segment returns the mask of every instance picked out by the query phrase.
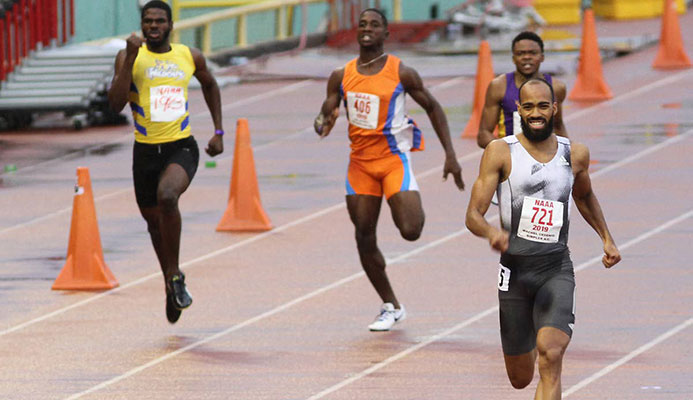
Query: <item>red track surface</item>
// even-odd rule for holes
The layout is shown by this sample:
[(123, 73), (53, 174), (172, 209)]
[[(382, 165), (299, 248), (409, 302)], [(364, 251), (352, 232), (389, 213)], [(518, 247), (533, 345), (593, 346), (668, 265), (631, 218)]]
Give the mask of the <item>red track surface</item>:
[[(163, 283), (143, 222), (137, 211), (131, 183), (131, 127), (95, 128), (83, 132), (43, 131), (1, 134), (3, 164), (11, 156), (20, 171), (2, 175), (0, 230), (0, 398), (187, 399), (531, 399), (536, 382), (524, 391), (513, 390), (506, 379), (501, 355), (496, 306), (496, 254), (463, 228), (469, 192), (457, 192), (452, 182), (440, 183), (442, 153), (425, 115), (410, 102), (409, 108), (428, 135), (428, 150), (413, 157), (427, 215), (423, 237), (412, 244), (399, 238), (384, 206), (378, 235), (396, 292), (409, 311), (409, 318), (389, 333), (370, 333), (366, 328), (381, 304), (361, 271), (342, 195), (348, 148), (343, 117), (330, 137), (321, 141), (308, 130), (324, 96), (324, 81), (239, 84), (223, 90), (227, 149), (215, 169), (201, 167), (189, 191), (182, 197), (183, 231), (181, 258), (195, 302), (175, 326), (165, 322)], [(690, 273), (693, 167), (693, 70), (675, 73), (651, 70), (656, 47), (604, 63), (605, 78), (616, 96), (612, 101), (594, 104), (565, 103), (565, 117), (571, 138), (589, 145), (594, 162), (593, 183), (624, 260), (608, 272), (596, 261), (602, 250), (598, 238), (574, 209), (570, 243), (577, 274), (577, 324), (563, 367), (564, 397), (584, 399), (693, 399), (693, 311), (693, 280)], [(104, 293), (50, 291), (50, 285), (65, 261), (76, 166), (90, 167), (105, 259), (122, 286)], [(263, 204), (276, 228), (264, 234), (217, 234), (214, 229), (227, 204), (234, 126), (237, 117), (249, 118)], [(468, 187), (474, 182), (480, 154), (474, 142), (460, 139), (473, 89), (472, 80), (425, 81), (446, 109)], [(191, 94), (192, 126), (202, 147), (213, 129), (199, 91)], [(681, 21), (689, 55), (693, 53), (693, 14), (689, 12)], [(640, 34), (644, 25), (620, 24)], [(575, 77), (567, 76), (569, 89)]]

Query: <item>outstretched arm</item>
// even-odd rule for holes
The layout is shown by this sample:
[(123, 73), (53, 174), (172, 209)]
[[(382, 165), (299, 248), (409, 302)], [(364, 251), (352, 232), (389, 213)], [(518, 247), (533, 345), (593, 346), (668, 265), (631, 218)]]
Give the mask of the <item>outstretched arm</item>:
[(554, 92), (556, 100), (558, 107), (557, 112), (554, 117), (554, 132), (559, 136), (568, 137), (567, 131), (563, 121), (562, 105), (566, 97), (566, 87), (564, 83), (558, 80), (554, 80)]
[(341, 100), (340, 86), (344, 75), (344, 70), (340, 68), (332, 72), (328, 80), (327, 87), (327, 95), (321, 107), (321, 111), (314, 121), (314, 128), (316, 132), (321, 138), (328, 135), (333, 127), (339, 114), (339, 103)]
[(477, 143), (479, 147), (484, 148), (494, 139), (494, 132), (498, 124), (500, 112), (500, 102), (505, 94), (506, 80), (506, 75), (500, 75), (492, 80), (486, 91), (485, 101), (480, 121), (479, 131), (477, 135)]
[(510, 155), (508, 145), (503, 141), (495, 141), (486, 148), (481, 160), (479, 175), (472, 188), (471, 196), (466, 214), (466, 226), (474, 235), (485, 238), (489, 241), (490, 246), (495, 250), (502, 252), (507, 251), (509, 244), (509, 235), (507, 231), (489, 224), (485, 217), (495, 191), (499, 183), (507, 178), (509, 171), (509, 165)]
[(580, 213), (586, 221), (598, 234), (603, 242), (604, 254), (602, 261), (606, 268), (610, 268), (621, 260), (620, 252), (615, 244), (608, 228), (601, 208), (597, 198), (592, 190), (590, 177), (588, 172), (590, 155), (587, 147), (578, 143), (571, 144), (571, 157), (573, 172), (575, 176), (573, 191), (573, 198)]
[[(194, 75), (200, 83), (204, 98), (211, 115), (215, 129), (223, 132), (220, 91), (216, 80), (207, 67), (205, 58), (199, 50), (191, 48), (190, 50), (195, 64), (196, 69)], [(223, 136), (215, 133), (210, 140), (205, 150), (212, 157), (217, 155), (223, 152)]]
[(145, 40), (133, 33), (126, 41), (126, 49), (120, 50), (117, 54), (115, 61), (114, 74), (108, 93), (109, 106), (113, 111), (118, 112), (122, 111), (128, 101), (128, 97), (132, 80), (132, 69), (138, 54), (140, 48)]
[(446, 180), (448, 175), (451, 173), (459, 190), (464, 190), (464, 184), (461, 173), (461, 168), (457, 160), (450, 136), (446, 115), (438, 102), (424, 86), (419, 74), (413, 69), (400, 64), (400, 79), (405, 90), (426, 112), (438, 137), (445, 152), (445, 162), (443, 174), (443, 179)]

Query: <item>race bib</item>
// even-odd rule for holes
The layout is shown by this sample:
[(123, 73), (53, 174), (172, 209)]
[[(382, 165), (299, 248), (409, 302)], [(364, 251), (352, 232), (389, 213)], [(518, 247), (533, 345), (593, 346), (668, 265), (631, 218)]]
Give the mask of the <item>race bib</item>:
[(511, 270), (501, 264), (499, 264), (498, 286), (498, 290), (503, 291), (508, 291), (509, 289)]
[(525, 196), (518, 228), (517, 236), (531, 241), (545, 243), (554, 243), (558, 242), (559, 236), (563, 221), (563, 203), (555, 201), (541, 199)]
[(354, 92), (347, 92), (347, 105), (349, 120), (350, 123), (364, 129), (376, 129), (378, 125), (379, 105), (380, 98), (378, 96), (370, 94)]
[(177, 86), (171, 86), (163, 85), (150, 88), (150, 117), (152, 122), (174, 122), (186, 114), (186, 105), (185, 92), (184, 88)]

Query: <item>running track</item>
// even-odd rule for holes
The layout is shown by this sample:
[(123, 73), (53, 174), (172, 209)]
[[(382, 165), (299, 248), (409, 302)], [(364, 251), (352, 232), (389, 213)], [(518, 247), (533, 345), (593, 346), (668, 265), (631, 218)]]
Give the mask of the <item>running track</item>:
[[(103, 399), (167, 398), (245, 399), (530, 399), (535, 383), (524, 391), (512, 390), (505, 375), (499, 343), (495, 287), (497, 255), (465, 230), (463, 221), (469, 193), (456, 191), (452, 182), (440, 183), (442, 153), (425, 115), (410, 102), (410, 111), (427, 133), (427, 150), (413, 157), (428, 219), (421, 240), (410, 244), (399, 238), (384, 206), (378, 236), (396, 292), (409, 311), (409, 318), (389, 333), (369, 333), (366, 328), (380, 307), (378, 298), (361, 271), (343, 198), (343, 181), (348, 151), (343, 116), (331, 136), (321, 141), (308, 129), (324, 95), (324, 81), (307, 80), (237, 85), (223, 90), (227, 149), (215, 169), (201, 168), (181, 203), (184, 225), (181, 258), (195, 302), (175, 326), (165, 322), (162, 279), (143, 223), (136, 210), (130, 175), (131, 127), (96, 128), (83, 132), (55, 131), (0, 135), (3, 144), (30, 147), (16, 174), (2, 176), (0, 230), (0, 298), (3, 302), (0, 317), (0, 399), (84, 398)], [(693, 133), (693, 70), (665, 72), (650, 69), (656, 47), (603, 64), (605, 76), (616, 98), (597, 104), (565, 103), (568, 134), (591, 147), (593, 184), (625, 260), (611, 271), (600, 266), (601, 242), (573, 209), (570, 244), (578, 280), (576, 330), (563, 367), (564, 398), (584, 399), (692, 399), (693, 295), (690, 271), (691, 204)], [(76, 166), (90, 167), (105, 259), (122, 286), (104, 293), (50, 291), (50, 286), (64, 263)], [(276, 229), (260, 234), (221, 234), (213, 231), (226, 205), (233, 146), (234, 120), (241, 116), (249, 119), (263, 203)], [(425, 81), (445, 107), (468, 188), (476, 176), (480, 153), (472, 141), (459, 139), (474, 81), (458, 78)], [(191, 95), (192, 123), (202, 148), (212, 127), (199, 91)], [(691, 12), (681, 20), (685, 38), (691, 35), (692, 17)], [(574, 76), (562, 77), (571, 88)]]

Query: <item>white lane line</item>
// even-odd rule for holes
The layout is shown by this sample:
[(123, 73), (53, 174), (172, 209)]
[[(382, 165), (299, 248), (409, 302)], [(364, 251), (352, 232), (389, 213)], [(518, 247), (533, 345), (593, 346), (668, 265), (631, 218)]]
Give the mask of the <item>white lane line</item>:
[[(363, 270), (343, 279), (307, 294), (299, 298), (295, 299), (257, 316), (225, 330), (180, 349), (174, 354), (178, 354), (203, 344), (209, 342), (211, 337), (217, 338), (229, 333), (273, 315), (301, 302), (314, 297), (326, 291), (340, 286), (364, 275)], [(143, 370), (167, 360), (174, 356), (170, 353), (126, 372), (109, 380), (77, 394), (69, 399), (77, 398), (89, 393), (99, 390), (140, 372)], [(392, 260), (388, 260), (391, 265), (426, 250), (446, 242), (469, 231), (466, 228), (450, 234), (444, 237), (408, 252)], [(624, 250), (638, 242), (647, 238), (654, 234), (653, 231), (660, 232), (656, 228), (619, 247)], [(575, 270), (581, 270), (601, 259), (601, 255), (592, 259), (578, 266)], [(439, 169), (439, 166), (428, 170), (422, 174), (427, 176)], [(211, 255), (206, 255), (192, 261), (196, 262), (203, 261), (213, 256)], [(215, 256), (227, 251), (227, 249), (221, 249), (214, 253)], [(630, 157), (629, 162), (635, 161), (639, 157)], [(474, 154), (469, 154), (461, 158), (463, 159), (474, 156)], [(683, 219), (688, 218), (693, 211), (689, 211)], [(493, 309), (487, 309), (481, 313), (490, 313)], [(338, 206), (344, 207), (343, 203), (332, 207), (336, 210)], [(680, 217), (672, 221), (680, 222), (682, 217)], [(499, 217), (496, 215), (488, 219), (491, 220)], [(671, 222), (661, 225), (669, 227)], [(151, 277), (160, 275), (158, 274), (152, 274)], [(593, 175), (598, 176), (603, 174), (603, 173)], [(628, 163), (622, 163), (621, 167)], [(323, 210), (326, 213), (332, 211)], [(646, 149), (640, 153), (646, 152)]]
[[(308, 398), (308, 400), (317, 400), (381, 369), (424, 347), (429, 344), (444, 338), (493, 313), (498, 310), (498, 306), (493, 306), (438, 334), (434, 335), (423, 341), (400, 352), (364, 370), (357, 374), (334, 385)], [(637, 244), (664, 230), (693, 216), (693, 209), (635, 238), (619, 247), (620, 250), (625, 250)], [(595, 264), (601, 260), (602, 254), (588, 260), (575, 268), (576, 272)], [(584, 387), (592, 381), (584, 383)], [(598, 376), (591, 381), (598, 379)], [(572, 391), (580, 390), (578, 388)]]
[[(175, 351), (154, 359), (147, 363), (132, 369), (107, 381), (105, 381), (82, 392), (72, 395), (66, 399), (76, 399), (87, 394), (97, 391), (134, 375), (148, 368), (161, 363), (177, 355), (200, 346), (221, 337), (245, 327), (277, 314), (303, 302), (364, 276), (364, 272), (360, 271), (294, 299), (256, 316), (246, 320)], [(457, 231), (405, 253), (393, 259), (388, 261), (390, 266), (400, 262), (412, 256), (451, 240), (459, 236), (468, 232), (467, 228)], [(209, 257), (200, 257), (200, 261)], [(497, 215), (490, 219), (497, 219)]]
[(375, 364), (369, 368), (327, 389), (308, 398), (307, 400), (317, 400), (342, 388), (381, 369), (387, 365), (391, 364), (428, 345), (454, 333), (455, 332), (468, 326), (475, 322), (495, 313), (498, 309), (498, 306), (494, 306), (438, 334), (432, 336), (423, 341), (396, 354), (379, 363)]
[[(341, 202), (328, 207), (275, 228), (273, 230), (259, 234), (236, 243), (182, 263), (179, 268), (191, 268), (201, 262), (263, 239), (269, 236), (310, 221), (337, 210), (345, 208), (345, 203)], [(93, 296), (36, 318), (0, 331), (0, 337), (61, 314), (78, 307), (82, 306), (109, 295), (117, 293), (131, 287), (138, 285), (156, 277), (160, 277), (160, 272), (155, 272), (108, 291), (93, 295)], [(423, 179), (432, 174), (438, 172), (442, 172), (441, 167), (437, 166), (416, 175), (417, 179)], [(457, 159), (462, 162), (478, 155), (477, 153), (471, 153)]]
[[(316, 81), (308, 79), (285, 86), (278, 89), (275, 89), (234, 102), (222, 107), (222, 112), (235, 108), (243, 106), (268, 99), (278, 95), (288, 93), (302, 88)], [(133, 140), (132, 132), (128, 131), (128, 133), (108, 142), (94, 145), (78, 150), (67, 153), (67, 154), (18, 169), (15, 173), (16, 174), (29, 172), (49, 164), (73, 157), (80, 152), (88, 153), (95, 149), (122, 142)], [(191, 118), (196, 118), (202, 116), (209, 115), (209, 110), (194, 114), (190, 114)]]
[[(0, 235), (14, 231), (28, 226), (69, 212), (72, 211), (72, 206), (70, 206), (44, 215), (40, 217), (18, 224), (2, 229), (0, 229)], [(107, 199), (128, 192), (134, 192), (134, 188), (126, 188), (97, 197), (94, 201)]]
[[(268, 92), (248, 98), (244, 100), (230, 104), (225, 110), (254, 102), (302, 88), (313, 80), (305, 80), (277, 90)], [(72, 206), (65, 208), (7, 228), (0, 229), (0, 235), (61, 215), (72, 211)], [(278, 139), (253, 147), (253, 151), (260, 151), (264, 149), (296, 138), (305, 134), (313, 132), (313, 127), (308, 127)], [(64, 158), (72, 157), (75, 153), (70, 153), (55, 159), (47, 160), (38, 164), (22, 168), (22, 172), (30, 171), (46, 164), (54, 162)], [(95, 198), (95, 202), (113, 197), (120, 194), (131, 192), (133, 188), (126, 188)], [(433, 90), (450, 87), (462, 81), (462, 78), (453, 78), (431, 88)], [(232, 158), (232, 153), (227, 153), (227, 155), (213, 159), (218, 162), (224, 161)], [(127, 140), (132, 137), (130, 133), (127, 135), (108, 143), (109, 144)], [(88, 151), (105, 145), (101, 144), (90, 147), (82, 151)]]
[[(247, 98), (222, 107), (222, 111), (226, 111), (238, 107), (269, 99), (281, 94), (286, 94), (303, 88), (311, 84), (317, 82), (312, 79), (306, 79), (281, 88), (256, 95)], [(194, 115), (195, 116), (200, 116), (209, 114), (208, 110)]]
[(671, 329), (649, 342), (641, 346), (615, 362), (605, 367), (596, 373), (581, 381), (564, 392), (562, 395), (564, 399), (588, 385), (604, 376), (643, 353), (651, 349), (655, 346), (675, 335), (685, 329), (693, 325), (693, 318), (690, 318)]
[[(51, 318), (87, 304), (111, 294), (117, 293), (128, 288), (138, 285), (158, 276), (158, 272), (137, 279), (112, 290), (98, 294), (70, 305), (0, 331), (0, 337)], [(226, 248), (223, 248), (210, 254), (217, 255), (243, 246), (264, 238), (270, 235), (311, 220), (325, 214), (344, 207), (344, 203), (339, 203), (282, 226), (276, 228), (272, 231), (244, 240)], [(43, 220), (50, 216), (54, 216), (71, 210), (71, 208), (67, 208), (51, 214), (14, 227), (7, 228), (1, 231), (0, 234)], [(181, 267), (189, 267), (196, 263), (210, 258), (206, 256), (202, 256), (182, 264)], [(663, 147), (665, 143), (670, 143), (681, 136), (689, 136), (693, 131), (692, 129), (682, 135), (669, 139), (657, 145), (659, 150)], [(440, 170), (440, 166), (428, 170), (418, 175), (419, 179), (426, 177)], [(460, 162), (480, 154), (483, 150), (479, 150), (458, 159)], [(638, 158), (640, 153), (647, 152), (649, 155), (649, 148), (642, 152), (634, 154), (627, 159), (631, 162)], [(103, 196), (106, 197), (122, 193), (131, 188), (129, 188)], [(593, 177), (597, 177), (608, 169), (606, 168), (592, 174)], [(624, 163), (618, 163), (620, 168)]]
[(605, 107), (612, 106), (635, 97), (640, 96), (649, 91), (670, 84), (672, 84), (685, 77), (693, 73), (693, 70), (687, 70), (668, 76), (664, 78), (643, 86), (637, 89), (614, 98), (575, 112), (571, 114), (568, 118), (565, 118), (566, 121), (582, 117), (587, 114), (591, 113)]
[(687, 138), (693, 134), (693, 128), (679, 135), (668, 139), (653, 146), (647, 149), (632, 155), (599, 170), (590, 175), (597, 176), (602, 173), (603, 173), (619, 168), (623, 165), (627, 164), (633, 161), (646, 156), (663, 148), (679, 142)]

